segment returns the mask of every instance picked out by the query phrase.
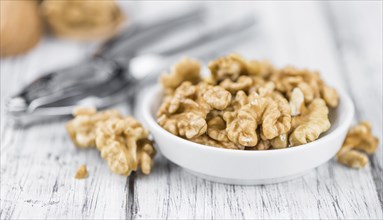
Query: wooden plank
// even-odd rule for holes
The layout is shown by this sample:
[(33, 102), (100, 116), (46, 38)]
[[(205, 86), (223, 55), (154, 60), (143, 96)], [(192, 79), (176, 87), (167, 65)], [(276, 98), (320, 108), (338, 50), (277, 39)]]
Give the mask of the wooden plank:
[[(58, 217), (63, 216), (70, 218), (100, 218), (106, 214), (114, 219), (125, 216), (126, 186), (126, 178), (114, 175), (110, 172), (96, 150), (80, 150), (75, 148), (68, 139), (62, 123), (51, 123), (47, 125), (36, 126), (32, 129), (14, 136), (12, 150), (2, 155), (2, 163), (11, 164), (2, 168), (2, 179), (7, 180), (1, 185), (6, 192), (2, 192), (2, 206), (8, 206), (9, 212), (3, 215), (15, 218), (35, 218), (39, 219), (54, 216)], [(81, 181), (73, 179), (77, 167), (82, 164), (87, 164), (90, 173), (89, 178)]]
[(351, 94), (356, 105), (356, 116), (358, 120), (369, 120), (372, 124), (374, 133), (380, 140), (380, 146), (375, 154), (370, 157), (372, 175), (377, 189), (381, 207), (383, 207), (383, 165), (382, 132), (383, 120), (382, 116), (383, 108), (383, 78), (383, 71), (382, 62), (383, 58), (382, 29), (383, 24), (382, 21), (382, 2), (358, 2), (350, 5), (342, 3), (332, 3), (325, 8), (326, 12), (334, 21), (331, 26), (341, 57), (339, 61), (343, 66), (344, 78), (349, 84), (349, 93)]

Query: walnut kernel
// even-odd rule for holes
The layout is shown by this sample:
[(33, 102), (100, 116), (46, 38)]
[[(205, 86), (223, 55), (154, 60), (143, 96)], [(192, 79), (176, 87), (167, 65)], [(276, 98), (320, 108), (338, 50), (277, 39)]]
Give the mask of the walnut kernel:
[(370, 123), (363, 121), (350, 129), (341, 148), (337, 154), (336, 159), (341, 163), (347, 166), (355, 168), (361, 168), (365, 166), (368, 162), (368, 158), (366, 154), (372, 155), (377, 149), (378, 145), (378, 138), (372, 135), (372, 131)]

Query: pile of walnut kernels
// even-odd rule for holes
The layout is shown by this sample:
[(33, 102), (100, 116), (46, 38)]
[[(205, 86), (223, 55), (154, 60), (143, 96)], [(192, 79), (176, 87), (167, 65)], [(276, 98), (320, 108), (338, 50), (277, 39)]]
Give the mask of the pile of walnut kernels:
[(115, 173), (127, 176), (133, 171), (135, 171), (140, 167), (143, 174), (149, 174), (153, 164), (153, 159), (155, 152), (152, 141), (148, 140), (148, 132), (140, 123), (130, 116), (124, 117), (116, 110), (108, 110), (101, 112), (96, 112), (96, 109), (87, 107), (77, 107), (73, 112), (75, 118), (68, 122), (66, 127), (72, 141), (77, 147), (86, 148), (96, 147), (100, 152), (101, 156), (107, 163), (111, 171)]
[[(184, 59), (174, 65), (170, 73), (162, 76), (160, 80), (165, 92), (164, 100), (157, 113), (157, 121), (165, 129), (171, 133), (197, 143), (221, 148), (247, 150), (257, 150), (278, 149), (301, 145), (315, 140), (330, 128), (329, 109), (337, 107), (339, 100), (336, 90), (326, 85), (321, 79), (319, 73), (304, 69), (299, 69), (289, 66), (280, 69), (276, 68), (266, 61), (247, 60), (236, 54), (232, 54), (213, 61), (209, 63), (210, 75), (203, 79), (200, 74), (200, 65), (196, 60)], [(366, 161), (360, 162), (360, 154), (351, 157), (359, 162), (350, 162), (349, 156), (350, 149), (342, 150), (337, 157), (340, 162), (348, 166), (361, 167), (365, 165)], [(377, 142), (375, 137), (376, 143), (371, 143), (376, 150)], [(364, 155), (363, 160), (367, 159)]]

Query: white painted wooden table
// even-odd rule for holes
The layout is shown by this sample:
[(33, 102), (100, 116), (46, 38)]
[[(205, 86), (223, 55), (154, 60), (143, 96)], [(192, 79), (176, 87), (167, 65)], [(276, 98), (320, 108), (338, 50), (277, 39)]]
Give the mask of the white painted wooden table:
[[(370, 157), (371, 162), (365, 169), (356, 170), (343, 167), (332, 160), (300, 178), (279, 184), (260, 186), (237, 186), (214, 183), (194, 177), (160, 156), (156, 157), (156, 165), (151, 175), (134, 174), (127, 178), (112, 174), (95, 150), (80, 150), (73, 147), (64, 128), (65, 120), (44, 123), (27, 128), (14, 128), (4, 112), (5, 99), (41, 72), (70, 64), (84, 57), (90, 50), (88, 45), (49, 38), (45, 38), (36, 49), (24, 56), (1, 60), (1, 219), (20, 218), (65, 218), (69, 219), (132, 218), (199, 218), (302, 218), (357, 218), (382, 219), (383, 192), (382, 155), (382, 145), (376, 154)], [(258, 27), (249, 43), (241, 44), (234, 50), (250, 58), (267, 58), (278, 65), (293, 64), (320, 70), (328, 83), (344, 89), (352, 96), (356, 106), (356, 120), (368, 120), (372, 122), (375, 135), (382, 139), (382, 2), (340, 2), (336, 3), (318, 2), (280, 3), (274, 2), (266, 3), (252, 2), (237, 4), (226, 2), (207, 4), (222, 16), (229, 17), (231, 12), (253, 11), (258, 20)], [(139, 8), (147, 14), (166, 11), (168, 7), (183, 3), (170, 2), (166, 4), (140, 3)], [(75, 180), (73, 176), (78, 166), (83, 163), (87, 164), (90, 174), (87, 180)], [(127, 113), (127, 105), (122, 103), (120, 108)]]

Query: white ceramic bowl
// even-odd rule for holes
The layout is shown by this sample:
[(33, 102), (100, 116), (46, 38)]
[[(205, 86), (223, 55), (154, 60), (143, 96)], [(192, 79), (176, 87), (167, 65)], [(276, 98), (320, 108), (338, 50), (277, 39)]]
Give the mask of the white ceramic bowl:
[(288, 180), (301, 175), (310, 170), (326, 162), (333, 157), (340, 148), (353, 118), (354, 112), (353, 104), (350, 98), (344, 93), (340, 91), (340, 104), (336, 109), (330, 112), (330, 120), (332, 125), (329, 131), (324, 134), (316, 141), (303, 145), (289, 148), (263, 151), (251, 151), (233, 150), (211, 147), (195, 143), (176, 136), (170, 133), (158, 125), (156, 121), (155, 114), (162, 100), (162, 89), (158, 86), (154, 86), (147, 90), (139, 103), (138, 110), (144, 123), (153, 135), (160, 151), (166, 158), (190, 172), (203, 178), (213, 181), (231, 184), (252, 185), (274, 183)]

